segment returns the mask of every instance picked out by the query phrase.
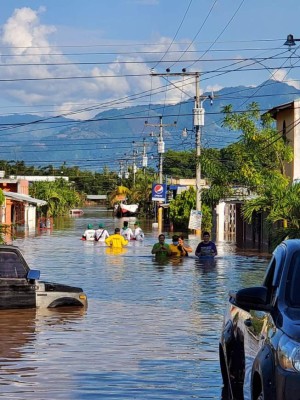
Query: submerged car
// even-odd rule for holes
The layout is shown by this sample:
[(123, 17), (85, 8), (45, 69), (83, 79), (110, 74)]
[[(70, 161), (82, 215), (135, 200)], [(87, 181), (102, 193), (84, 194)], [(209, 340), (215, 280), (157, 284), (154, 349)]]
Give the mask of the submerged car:
[(40, 271), (30, 269), (18, 247), (9, 245), (0, 245), (0, 309), (33, 308), (52, 308), (70, 306), (87, 307), (87, 297), (81, 288), (56, 283), (40, 281)]
[(229, 292), (229, 306), (225, 314), (219, 347), (221, 371), (224, 385), (224, 392), (229, 399), (278, 400), (300, 400), (300, 239), (290, 239), (281, 243), (274, 251), (261, 286), (244, 288), (236, 292)]

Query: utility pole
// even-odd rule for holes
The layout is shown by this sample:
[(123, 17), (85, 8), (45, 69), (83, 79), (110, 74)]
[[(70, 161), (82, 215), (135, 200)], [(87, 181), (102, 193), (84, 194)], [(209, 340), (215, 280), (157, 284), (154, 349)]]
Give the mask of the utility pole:
[[(176, 126), (176, 122), (173, 123), (175, 124), (163, 124), (162, 120), (162, 116), (160, 116), (160, 123), (158, 124), (149, 124), (148, 121), (144, 121), (146, 126), (150, 126), (159, 127), (158, 145), (159, 165), (159, 183), (163, 185), (163, 155), (165, 152), (165, 144), (163, 138), (163, 128), (169, 126)], [(162, 207), (158, 207), (158, 228), (161, 233), (162, 230)]]
[(204, 109), (201, 103), (201, 107), (200, 107), (199, 84), (199, 76), (198, 72), (195, 76), (196, 82), (195, 108), (193, 110), (194, 122), (196, 142), (196, 210), (201, 212), (201, 165), (200, 161), (201, 151), (201, 131), (204, 124)]
[(143, 150), (142, 161), (142, 165), (144, 173), (145, 174), (148, 163), (148, 157), (146, 153), (146, 149), (145, 138), (143, 140)]
[(122, 185), (123, 171), (123, 161), (119, 161), (120, 167), (119, 173), (118, 175), (121, 181), (121, 185)]
[[(171, 73), (168, 68), (166, 73), (160, 74), (152, 73), (151, 76), (184, 76), (194, 76), (195, 78), (196, 91), (195, 100), (195, 106), (193, 110), (193, 116), (194, 120), (193, 123), (195, 131), (196, 143), (196, 211), (199, 212), (201, 211), (201, 165), (200, 161), (201, 151), (201, 131), (204, 124), (204, 109), (202, 106), (202, 101), (200, 102), (199, 86), (199, 82), (200, 72), (187, 72), (184, 68), (181, 73)], [(195, 231), (198, 236), (201, 234), (201, 229)]]
[(136, 157), (138, 153), (137, 150), (134, 149), (133, 152), (133, 185), (135, 188), (135, 176), (137, 171), (136, 162)]
[(175, 124), (163, 124), (162, 121), (162, 116), (160, 116), (160, 123), (158, 124), (149, 124), (148, 121), (145, 121), (145, 125), (148, 126), (158, 127), (160, 128), (159, 132), (158, 141), (158, 145), (159, 165), (159, 183), (162, 184), (163, 182), (163, 155), (165, 152), (165, 144), (163, 138), (163, 128), (169, 126), (176, 126), (176, 122), (173, 123)]

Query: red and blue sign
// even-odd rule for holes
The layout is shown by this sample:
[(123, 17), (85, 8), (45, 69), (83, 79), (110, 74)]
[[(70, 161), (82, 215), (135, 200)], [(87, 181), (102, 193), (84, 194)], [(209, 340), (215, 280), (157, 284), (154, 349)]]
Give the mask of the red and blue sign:
[(164, 201), (164, 203), (166, 199), (167, 185), (165, 184), (161, 184), (153, 183), (152, 186), (152, 201)]

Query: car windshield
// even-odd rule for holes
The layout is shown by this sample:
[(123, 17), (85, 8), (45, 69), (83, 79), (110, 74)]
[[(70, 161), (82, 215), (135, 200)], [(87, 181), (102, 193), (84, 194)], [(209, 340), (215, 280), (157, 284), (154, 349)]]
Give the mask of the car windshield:
[(295, 307), (299, 308), (300, 306), (300, 292), (299, 288), (300, 278), (300, 251), (297, 251), (293, 256), (290, 265), (287, 281), (287, 286), (286, 290), (288, 303), (289, 303), (291, 307)]
[(0, 278), (25, 278), (27, 274), (27, 269), (22, 260), (16, 253), (12, 252), (0, 252)]

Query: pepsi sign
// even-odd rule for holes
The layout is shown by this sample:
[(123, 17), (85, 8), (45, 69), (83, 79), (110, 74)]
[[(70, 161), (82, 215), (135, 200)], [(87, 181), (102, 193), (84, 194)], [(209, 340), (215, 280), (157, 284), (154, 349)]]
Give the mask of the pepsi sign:
[(167, 185), (165, 184), (161, 184), (153, 183), (152, 186), (152, 201), (164, 201), (165, 203), (166, 197)]

